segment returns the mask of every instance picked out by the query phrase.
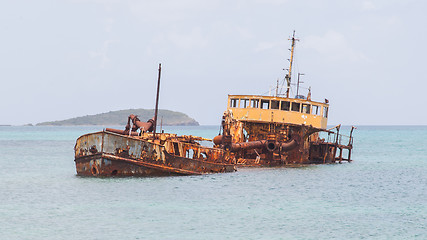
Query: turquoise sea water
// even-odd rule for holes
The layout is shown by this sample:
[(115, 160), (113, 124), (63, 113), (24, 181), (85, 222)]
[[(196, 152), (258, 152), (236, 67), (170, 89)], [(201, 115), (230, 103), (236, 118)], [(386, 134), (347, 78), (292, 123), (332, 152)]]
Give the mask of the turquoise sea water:
[[(241, 169), (235, 173), (215, 174), (211, 175), (144, 178), (85, 178), (76, 176), (73, 154), (75, 139), (85, 133), (102, 130), (102, 127), (0, 127), (0, 239), (427, 239), (427, 126), (362, 126), (355, 131), (355, 145), (352, 163), (325, 165), (316, 165), (299, 168), (281, 168)], [(197, 127), (170, 127), (165, 130), (211, 138), (218, 134), (218, 127), (201, 126)]]

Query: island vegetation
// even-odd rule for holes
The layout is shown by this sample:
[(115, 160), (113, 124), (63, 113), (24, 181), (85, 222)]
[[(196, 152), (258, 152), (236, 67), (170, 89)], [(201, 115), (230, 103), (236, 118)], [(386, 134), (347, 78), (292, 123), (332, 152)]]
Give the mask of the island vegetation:
[[(62, 126), (85, 125), (126, 125), (129, 114), (135, 114), (142, 121), (146, 121), (154, 117), (154, 109), (129, 109), (127, 110), (123, 110), (113, 111), (92, 115), (77, 117), (65, 120), (38, 123), (37, 126)], [(162, 124), (165, 126), (171, 126), (175, 125), (182, 126), (197, 126), (200, 124), (198, 122), (184, 113), (167, 110), (160, 109), (158, 113), (158, 125)]]

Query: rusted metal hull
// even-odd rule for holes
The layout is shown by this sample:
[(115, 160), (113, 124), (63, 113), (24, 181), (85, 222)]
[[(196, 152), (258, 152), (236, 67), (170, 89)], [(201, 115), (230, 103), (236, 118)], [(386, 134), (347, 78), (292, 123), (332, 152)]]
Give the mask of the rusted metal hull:
[[(251, 121), (243, 119), (235, 119), (230, 111), (225, 111), (222, 123), (223, 135), (219, 135), (214, 138), (214, 142), (216, 146), (224, 149), (228, 149), (236, 160), (237, 166), (263, 166), (267, 167), (280, 166), (288, 166), (312, 164), (324, 164), (345, 161), (351, 161), (352, 139), (350, 134), (348, 145), (341, 144), (343, 135), (339, 135), (339, 127), (336, 132), (328, 130), (314, 127), (310, 125), (304, 125), (284, 123), (277, 123), (265, 121)], [(328, 140), (322, 139), (318, 136), (321, 131), (328, 135)], [(348, 151), (348, 157), (343, 159), (343, 150)], [(335, 157), (338, 151), (340, 157)]]
[(122, 158), (107, 154), (98, 154), (88, 157), (76, 158), (76, 166), (77, 174), (81, 176), (100, 176), (104, 177), (117, 176), (161, 176), (179, 174), (172, 171), (166, 171), (162, 168), (157, 166), (134, 160), (126, 158)]
[[(229, 172), (235, 171), (235, 166), (224, 162), (223, 154), (215, 154), (216, 158), (207, 160), (201, 159), (196, 159), (196, 154), (191, 158), (174, 155), (170, 146), (174, 146), (172, 142), (165, 141), (162, 145), (136, 137), (130, 136), (126, 136), (110, 132), (104, 131), (83, 135), (77, 139), (75, 149), (75, 159), (77, 175), (84, 176), (99, 176), (103, 177), (118, 176), (157, 176), (180, 175), (193, 175), (210, 173)], [(217, 152), (222, 153), (223, 150), (201, 147), (199, 152)], [(179, 145), (175, 141), (175, 148)], [(178, 146), (185, 146), (185, 143)], [(198, 149), (193, 146), (193, 149)]]

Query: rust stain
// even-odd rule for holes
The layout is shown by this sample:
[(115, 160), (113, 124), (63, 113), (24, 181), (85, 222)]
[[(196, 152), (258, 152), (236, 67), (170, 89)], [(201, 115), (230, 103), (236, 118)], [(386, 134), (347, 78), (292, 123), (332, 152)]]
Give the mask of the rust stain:
[(103, 131), (84, 135), (77, 139), (75, 147), (75, 154), (76, 170), (78, 175), (87, 176), (101, 176), (105, 177), (114, 176), (153, 176), (176, 175), (203, 174), (235, 171), (234, 158), (230, 157), (223, 149), (204, 147), (198, 142), (207, 139), (195, 136), (177, 136), (176, 134), (164, 133), (159, 133), (155, 135), (152, 133), (142, 131), (135, 136), (125, 130), (120, 133), (114, 130), (107, 129)]

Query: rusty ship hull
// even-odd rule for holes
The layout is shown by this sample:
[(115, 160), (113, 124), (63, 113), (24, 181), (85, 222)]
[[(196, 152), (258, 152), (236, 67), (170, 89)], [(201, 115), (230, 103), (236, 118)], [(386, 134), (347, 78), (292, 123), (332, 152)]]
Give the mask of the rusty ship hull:
[(162, 141), (157, 142), (152, 142), (139, 136), (128, 136), (116, 133), (105, 131), (86, 134), (77, 139), (75, 147), (75, 162), (77, 175), (82, 176), (95, 176), (100, 177), (123, 176), (139, 176), (143, 177), (150, 176), (189, 175), (197, 175), (210, 173), (229, 172), (235, 171), (235, 165), (226, 162), (226, 157), (221, 149), (209, 148), (194, 144), (176, 140), (176, 137), (171, 137)]

